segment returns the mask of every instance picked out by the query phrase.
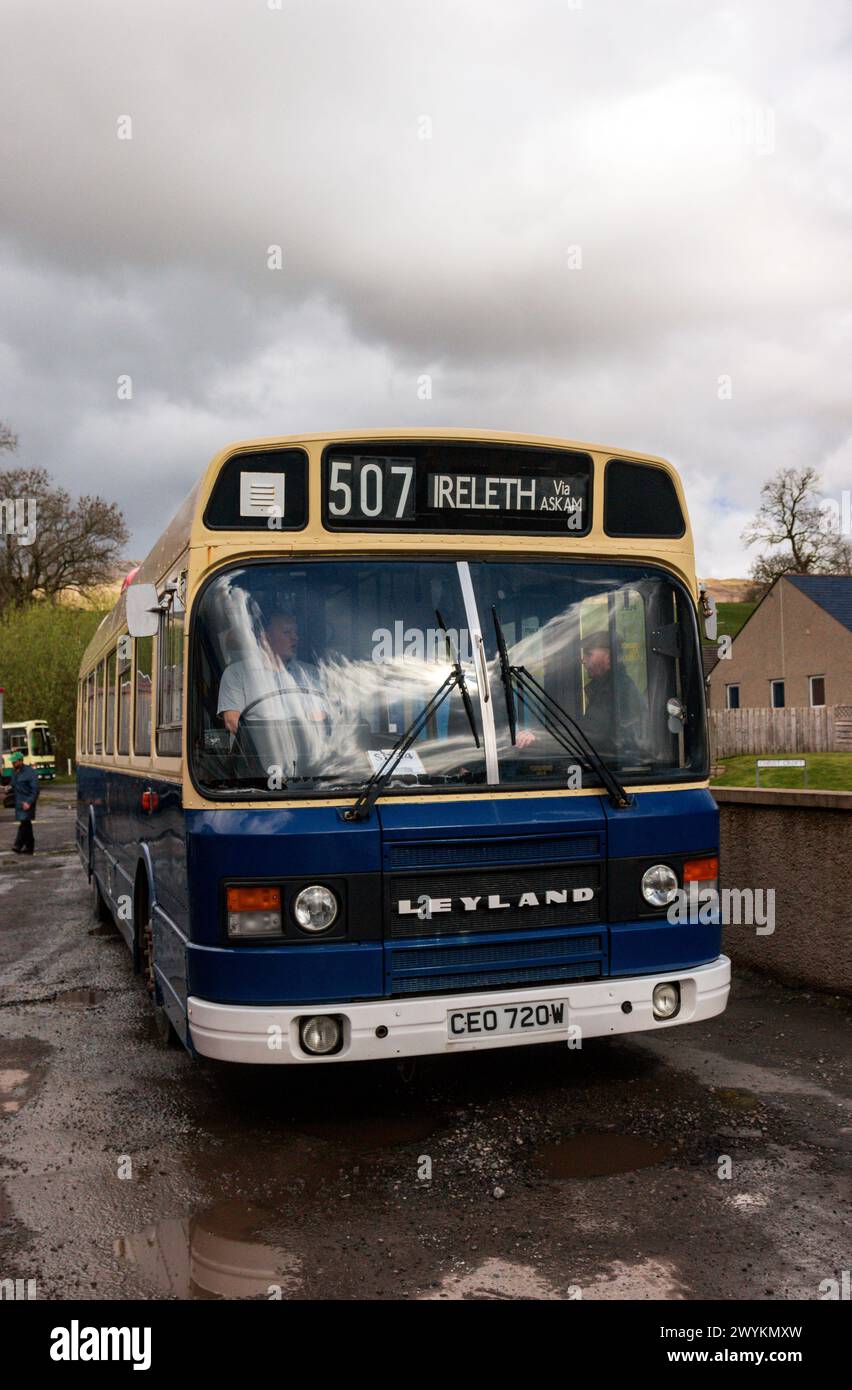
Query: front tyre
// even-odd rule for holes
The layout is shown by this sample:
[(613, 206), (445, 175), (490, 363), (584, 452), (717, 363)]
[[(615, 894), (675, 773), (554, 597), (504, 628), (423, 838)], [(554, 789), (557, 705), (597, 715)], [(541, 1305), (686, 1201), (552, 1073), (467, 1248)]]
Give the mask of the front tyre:
[(113, 918), (109, 907), (102, 893), (97, 877), (93, 871), (90, 881), (90, 905), (93, 918), (98, 924), (113, 924)]
[(146, 902), (141, 905), (143, 915), (139, 928), (140, 963), (142, 976), (151, 1009), (158, 1041), (165, 1046), (176, 1046), (179, 1040), (165, 1009), (156, 999), (156, 981), (154, 967), (154, 953), (153, 932), (150, 913)]

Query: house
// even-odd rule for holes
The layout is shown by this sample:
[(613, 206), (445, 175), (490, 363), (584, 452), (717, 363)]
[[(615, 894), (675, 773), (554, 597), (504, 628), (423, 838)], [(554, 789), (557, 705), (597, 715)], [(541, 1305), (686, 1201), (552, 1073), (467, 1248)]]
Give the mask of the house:
[(776, 580), (733, 640), (730, 657), (717, 662), (708, 678), (709, 709), (810, 707), (852, 705), (852, 576), (834, 575), (788, 574)]

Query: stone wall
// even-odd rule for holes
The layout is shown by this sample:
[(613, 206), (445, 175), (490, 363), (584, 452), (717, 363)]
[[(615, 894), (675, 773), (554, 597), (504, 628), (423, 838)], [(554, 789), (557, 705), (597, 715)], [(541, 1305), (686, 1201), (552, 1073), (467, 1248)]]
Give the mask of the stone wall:
[(723, 932), (723, 949), (732, 959), (771, 973), (786, 982), (852, 995), (852, 793), (742, 788), (716, 788), (712, 790), (721, 812), (721, 888), (775, 889), (775, 933), (757, 936), (755, 926), (727, 925)]

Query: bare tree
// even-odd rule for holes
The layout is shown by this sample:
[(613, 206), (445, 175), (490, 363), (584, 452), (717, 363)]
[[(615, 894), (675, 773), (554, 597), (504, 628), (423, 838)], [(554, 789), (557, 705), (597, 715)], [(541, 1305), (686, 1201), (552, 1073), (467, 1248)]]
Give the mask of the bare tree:
[(811, 465), (800, 468), (783, 468), (761, 488), (761, 504), (755, 516), (742, 533), (742, 542), (747, 545), (763, 544), (771, 548), (760, 553), (752, 565), (751, 574), (760, 593), (764, 592), (776, 578), (786, 573), (852, 574), (852, 547), (833, 526), (819, 503), (819, 473)]
[(21, 607), (35, 599), (55, 600), (64, 591), (75, 591), (90, 599), (96, 589), (113, 581), (128, 534), (120, 508), (98, 496), (84, 496), (75, 501), (42, 469), (17, 468), (0, 471), (0, 506), (4, 523), (0, 537), (0, 608)]

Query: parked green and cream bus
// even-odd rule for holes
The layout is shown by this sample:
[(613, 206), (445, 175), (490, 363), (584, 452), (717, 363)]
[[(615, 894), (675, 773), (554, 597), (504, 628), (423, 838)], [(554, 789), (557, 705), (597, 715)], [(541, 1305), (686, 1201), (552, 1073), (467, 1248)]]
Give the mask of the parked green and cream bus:
[(2, 778), (8, 781), (11, 777), (11, 754), (19, 750), (24, 752), (27, 762), (36, 770), (40, 780), (54, 780), (56, 772), (53, 736), (45, 720), (27, 720), (2, 724)]

